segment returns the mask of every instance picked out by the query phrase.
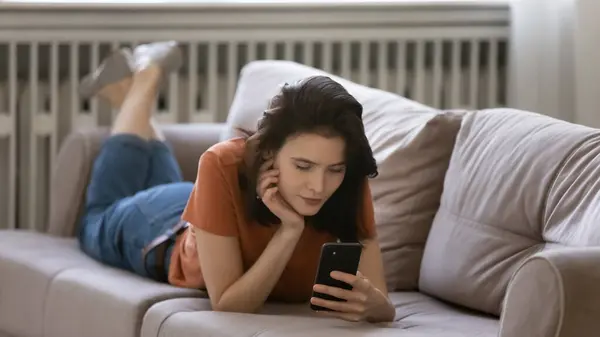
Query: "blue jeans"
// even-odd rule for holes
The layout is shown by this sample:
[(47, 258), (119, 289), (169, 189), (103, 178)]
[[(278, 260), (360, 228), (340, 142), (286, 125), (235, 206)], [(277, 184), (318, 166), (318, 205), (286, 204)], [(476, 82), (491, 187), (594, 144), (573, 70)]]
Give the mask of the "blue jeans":
[[(80, 226), (79, 239), (81, 248), (86, 254), (99, 261), (111, 266), (130, 271), (142, 276), (158, 280), (156, 269), (156, 255), (154, 251), (149, 252), (144, 261), (142, 250), (150, 242), (173, 227), (180, 219), (193, 187), (193, 183), (184, 181), (179, 167), (169, 147), (163, 142), (154, 140), (148, 141), (134, 135), (126, 134), (113, 135), (105, 141), (94, 163), (86, 195), (85, 210)], [(166, 271), (168, 271), (170, 255), (175, 238), (170, 237), (164, 263)]]

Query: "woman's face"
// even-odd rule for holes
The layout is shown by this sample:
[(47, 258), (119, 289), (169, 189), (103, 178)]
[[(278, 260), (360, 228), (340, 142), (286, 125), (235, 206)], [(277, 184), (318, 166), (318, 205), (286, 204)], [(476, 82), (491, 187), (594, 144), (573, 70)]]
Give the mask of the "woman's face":
[(345, 173), (345, 143), (342, 137), (327, 137), (312, 133), (306, 133), (290, 137), (276, 155), (274, 167), (279, 169), (279, 190), (282, 196), (296, 212), (304, 216), (314, 216), (342, 183)]

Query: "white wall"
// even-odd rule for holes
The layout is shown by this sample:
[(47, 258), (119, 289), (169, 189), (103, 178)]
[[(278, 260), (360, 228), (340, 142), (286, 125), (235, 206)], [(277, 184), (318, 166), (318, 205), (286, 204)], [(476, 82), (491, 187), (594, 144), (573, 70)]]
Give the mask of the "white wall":
[(575, 12), (576, 22), (574, 26), (575, 44), (575, 76), (577, 80), (576, 87), (576, 104), (575, 121), (595, 127), (600, 127), (600, 22), (598, 18), (600, 14), (600, 1), (596, 0), (578, 0)]
[(513, 0), (511, 7), (512, 31), (511, 62), (512, 66), (510, 90), (511, 96), (510, 103), (512, 107), (538, 112), (566, 120), (594, 127), (600, 127), (600, 82), (600, 23), (596, 19), (600, 13), (600, 0)]

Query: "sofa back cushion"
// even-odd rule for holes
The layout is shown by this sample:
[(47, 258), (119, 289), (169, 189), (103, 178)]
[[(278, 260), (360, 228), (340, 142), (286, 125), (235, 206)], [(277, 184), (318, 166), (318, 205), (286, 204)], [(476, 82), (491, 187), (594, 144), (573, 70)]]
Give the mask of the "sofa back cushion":
[(257, 121), (267, 107), (271, 98), (280, 90), (282, 84), (315, 75), (326, 75), (343, 85), (363, 106), (363, 124), (379, 168), (379, 177), (369, 180), (374, 204), (378, 236), (382, 250), (387, 283), (390, 290), (413, 290), (417, 288), (420, 266), (424, 245), (442, 193), (443, 181), (461, 119), (461, 113), (439, 111), (391, 93), (363, 86), (313, 68), (287, 61), (255, 61), (243, 68), (228, 119), (227, 131), (223, 135), (223, 140), (237, 135), (235, 128), (239, 127), (255, 131)]
[(464, 118), (446, 176), (440, 207), (435, 217), (427, 243), (421, 267), (420, 284), (421, 291), (445, 300), (499, 316), (507, 286), (514, 272), (525, 259), (542, 250), (574, 245), (600, 245), (600, 183), (600, 134), (598, 130), (572, 124), (535, 113), (505, 109), (493, 109), (468, 113)]

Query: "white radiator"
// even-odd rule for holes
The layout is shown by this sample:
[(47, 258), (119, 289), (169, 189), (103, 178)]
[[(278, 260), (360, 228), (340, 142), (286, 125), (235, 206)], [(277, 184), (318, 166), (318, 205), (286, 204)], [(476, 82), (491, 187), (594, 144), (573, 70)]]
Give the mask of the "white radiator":
[(402, 4), (354, 5), (339, 3), (332, 5), (199, 5), (126, 7), (117, 5), (92, 6), (65, 5), (43, 8), (13, 5), (0, 10), (0, 227), (44, 230), (48, 212), (48, 192), (51, 168), (62, 140), (71, 130), (110, 124), (114, 114), (103, 104), (95, 100), (84, 102), (76, 95), (80, 78), (96, 66), (111, 49), (157, 40), (176, 39), (183, 44), (186, 66), (177, 74), (171, 75), (168, 85), (157, 102), (158, 118), (161, 123), (223, 122), (235, 91), (239, 69), (250, 60), (265, 59), (292, 60), (319, 68), (364, 84), (390, 91), (439, 108), (478, 108), (506, 105), (508, 9), (500, 5), (445, 5), (427, 6)]

